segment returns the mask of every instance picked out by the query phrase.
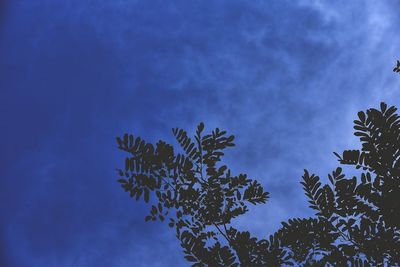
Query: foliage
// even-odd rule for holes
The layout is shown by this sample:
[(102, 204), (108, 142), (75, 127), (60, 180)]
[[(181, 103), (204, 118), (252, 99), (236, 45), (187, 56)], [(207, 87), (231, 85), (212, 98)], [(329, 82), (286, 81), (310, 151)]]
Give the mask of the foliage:
[(380, 110), (373, 109), (358, 113), (358, 119), (354, 121), (355, 136), (359, 137), (362, 145), (361, 150), (346, 150), (341, 155), (335, 153), (341, 164), (353, 166), (361, 171), (360, 177), (346, 178), (339, 167), (328, 176), (330, 184), (322, 186), (318, 176), (311, 175), (305, 170), (302, 183), (310, 204), (311, 208), (315, 210), (319, 220), (328, 221), (339, 235), (337, 247), (340, 253), (340, 257), (344, 257), (349, 261), (353, 259), (366, 259), (371, 265), (378, 266), (383, 264), (398, 266), (400, 259), (400, 176), (400, 119), (396, 112), (396, 107), (388, 107), (385, 103), (381, 103)]
[(393, 72), (400, 73), (400, 61), (398, 60), (397, 59), (396, 65), (393, 70)]
[(400, 257), (400, 119), (394, 108), (381, 103), (380, 110), (372, 109), (358, 113), (358, 119), (354, 121), (355, 136), (359, 137), (362, 145), (361, 150), (345, 150), (342, 154), (335, 153), (341, 165), (352, 166), (360, 172), (360, 177), (347, 177), (340, 166), (328, 175), (329, 183), (323, 185), (319, 177), (305, 170), (301, 183), (312, 209), (316, 211), (315, 218), (300, 219), (295, 218), (283, 223), (281, 228), (267, 239), (257, 239), (248, 232), (242, 232), (231, 226), (232, 219), (246, 213), (250, 204), (256, 205), (266, 203), (269, 195), (258, 182), (249, 178), (245, 174), (233, 175), (228, 167), (221, 162), (226, 148), (234, 146), (234, 137), (217, 128), (208, 134), (203, 135), (204, 123), (199, 124), (193, 141), (183, 129), (173, 129), (173, 133), (181, 148), (181, 153), (176, 153), (172, 146), (160, 140), (155, 146), (137, 137), (126, 134), (121, 138), (117, 138), (119, 148), (129, 154), (125, 161), (125, 168), (119, 170), (121, 187), (134, 199), (152, 203), (150, 213), (144, 220), (168, 220), (170, 227), (175, 228), (177, 237), (180, 241), (186, 259), (194, 266), (393, 266), (399, 266)]
[(142, 196), (145, 202), (152, 202), (150, 213), (144, 220), (164, 220), (169, 216), (169, 226), (176, 228), (176, 236), (180, 241), (187, 260), (192, 262), (194, 266), (235, 266), (252, 262), (264, 263), (275, 257), (273, 253), (281, 253), (274, 249), (274, 243), (270, 241), (256, 241), (246, 232), (240, 232), (230, 226), (232, 219), (247, 212), (249, 203), (254, 205), (267, 202), (268, 194), (258, 182), (248, 178), (246, 174), (233, 175), (228, 167), (220, 162), (226, 148), (234, 146), (234, 137), (217, 128), (209, 134), (203, 135), (204, 123), (199, 123), (193, 142), (183, 129), (173, 129), (173, 133), (181, 148), (181, 153), (176, 153), (172, 146), (160, 141), (154, 146), (138, 137), (126, 134), (117, 140), (120, 149), (130, 154), (125, 161), (125, 169), (118, 170), (121, 177), (118, 181), (127, 192), (138, 201)]

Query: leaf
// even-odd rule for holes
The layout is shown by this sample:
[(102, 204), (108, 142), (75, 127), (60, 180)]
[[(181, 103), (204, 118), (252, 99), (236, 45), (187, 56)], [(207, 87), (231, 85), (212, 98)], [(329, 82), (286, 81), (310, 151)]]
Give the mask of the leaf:
[(342, 160), (341, 156), (337, 153), (335, 152), (332, 153), (339, 159), (340, 162)]
[(125, 160), (125, 171), (128, 171), (130, 168), (130, 158), (127, 157)]
[(365, 123), (366, 119), (365, 113), (361, 111), (359, 113), (358, 111), (358, 116), (361, 122)]
[(385, 112), (387, 108), (387, 103), (386, 105), (383, 101), (382, 103), (381, 101), (380, 106), (382, 113), (386, 113)]
[(158, 203), (158, 208), (159, 212), (162, 212), (163, 208), (162, 210), (162, 206), (161, 203)]
[(156, 213), (157, 215), (157, 208), (154, 206), (152, 206), (151, 210), (151, 214), (155, 215)]
[(204, 127), (204, 123), (202, 122), (201, 121), (197, 127), (197, 134), (199, 134), (203, 131)]
[(146, 188), (144, 188), (144, 200), (147, 204), (149, 201), (149, 190)]
[(189, 261), (190, 262), (196, 262), (197, 261), (196, 258), (190, 255), (186, 256), (185, 255), (185, 259)]

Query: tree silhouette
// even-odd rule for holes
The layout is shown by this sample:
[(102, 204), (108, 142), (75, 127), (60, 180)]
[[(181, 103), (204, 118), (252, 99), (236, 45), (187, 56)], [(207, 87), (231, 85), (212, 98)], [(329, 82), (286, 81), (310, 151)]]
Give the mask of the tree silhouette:
[(235, 229), (231, 224), (232, 219), (247, 212), (249, 204), (257, 205), (265, 203), (269, 195), (256, 180), (249, 179), (245, 174), (233, 175), (227, 166), (221, 162), (225, 149), (234, 146), (234, 137), (217, 128), (208, 134), (203, 135), (204, 123), (199, 123), (193, 142), (183, 129), (173, 129), (173, 133), (180, 146), (180, 153), (176, 153), (171, 145), (160, 140), (155, 146), (139, 138), (126, 134), (117, 140), (120, 149), (130, 154), (125, 161), (125, 169), (118, 170), (121, 177), (119, 181), (124, 189), (138, 201), (141, 197), (152, 204), (150, 213), (144, 220), (164, 220), (168, 217), (169, 226), (175, 229), (186, 259), (194, 266), (376, 266), (400, 266), (400, 120), (395, 107), (387, 108), (387, 104), (381, 103), (380, 110), (372, 109), (358, 113), (358, 119), (354, 121), (355, 135), (360, 138), (362, 146), (360, 150), (345, 150), (341, 155), (334, 153), (338, 158), (340, 164), (351, 166), (360, 171), (360, 177), (347, 178), (340, 167), (328, 175), (329, 183), (323, 186), (319, 177), (305, 170), (301, 182), (312, 209), (316, 211), (315, 218), (295, 218), (282, 223), (282, 227), (267, 239), (257, 239), (248, 232)]
[(386, 103), (381, 103), (379, 110), (371, 108), (365, 112), (358, 112), (358, 120), (354, 121), (355, 136), (359, 137), (362, 145), (361, 150), (346, 150), (340, 155), (335, 153), (341, 164), (353, 166), (361, 171), (360, 177), (346, 178), (339, 167), (328, 176), (330, 183), (322, 186), (318, 176), (312, 175), (305, 171), (302, 183), (312, 209), (316, 210), (319, 220), (329, 222), (338, 238), (333, 252), (335, 256), (331, 253), (325, 257), (325, 261), (336, 264), (341, 261), (364, 260), (375, 266), (382, 266), (386, 265), (397, 266), (400, 262), (400, 178), (400, 120), (395, 107), (387, 108)]
[(248, 232), (241, 232), (233, 228), (230, 224), (232, 219), (247, 212), (249, 203), (255, 205), (267, 202), (268, 194), (258, 182), (248, 178), (246, 174), (233, 175), (227, 166), (220, 162), (226, 148), (234, 146), (234, 137), (217, 128), (209, 134), (203, 135), (204, 124), (200, 123), (197, 128), (194, 143), (183, 129), (173, 129), (173, 133), (180, 146), (181, 153), (176, 153), (172, 146), (160, 141), (154, 146), (138, 137), (126, 134), (121, 138), (117, 138), (119, 148), (131, 155), (125, 159), (125, 169), (118, 170), (121, 177), (119, 181), (124, 189), (133, 197), (138, 200), (143, 196), (144, 201), (153, 203), (150, 213), (144, 220), (164, 220), (169, 216), (169, 226), (176, 228), (176, 236), (180, 241), (187, 260), (192, 262), (194, 266), (238, 266), (239, 263), (245, 266), (254, 263), (279, 265), (284, 262), (284, 252), (273, 239), (260, 241), (251, 237)]

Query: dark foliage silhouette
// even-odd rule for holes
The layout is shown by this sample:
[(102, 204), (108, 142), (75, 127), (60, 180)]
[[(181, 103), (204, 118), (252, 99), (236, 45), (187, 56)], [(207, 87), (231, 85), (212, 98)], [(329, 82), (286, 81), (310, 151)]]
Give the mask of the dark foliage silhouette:
[(284, 251), (280, 249), (274, 239), (260, 241), (251, 237), (248, 232), (240, 232), (229, 225), (232, 219), (247, 212), (249, 203), (254, 205), (267, 202), (268, 194), (258, 182), (248, 178), (246, 174), (233, 175), (227, 166), (220, 162), (226, 148), (234, 146), (234, 135), (227, 136), (226, 132), (217, 128), (209, 134), (203, 135), (204, 124), (200, 123), (197, 128), (194, 143), (183, 129), (173, 129), (173, 133), (180, 145), (181, 153), (176, 153), (172, 146), (160, 140), (155, 146), (131, 135), (125, 134), (123, 138), (117, 138), (119, 148), (131, 154), (125, 160), (125, 170), (118, 170), (121, 177), (118, 181), (126, 191), (137, 200), (143, 197), (144, 201), (153, 203), (150, 213), (144, 220), (164, 220), (169, 216), (169, 226), (176, 228), (176, 236), (180, 241), (186, 259), (196, 266), (236, 266), (240, 263), (247, 266), (252, 263), (280, 265), (284, 260)]
[(173, 129), (173, 133), (180, 146), (181, 153), (176, 153), (172, 146), (160, 141), (155, 145), (145, 142), (141, 138), (126, 134), (117, 140), (120, 149), (130, 154), (125, 161), (125, 169), (118, 170), (121, 177), (118, 181), (131, 197), (137, 200), (141, 198), (152, 204), (150, 213), (144, 220), (168, 220), (169, 226), (175, 229), (186, 259), (194, 266), (400, 266), (400, 119), (396, 112), (396, 108), (381, 103), (380, 110), (372, 109), (358, 113), (358, 119), (354, 121), (355, 135), (360, 139), (362, 146), (360, 150), (345, 150), (342, 154), (334, 153), (342, 165), (351, 166), (358, 170), (360, 177), (346, 177), (340, 166), (328, 176), (329, 183), (323, 185), (319, 177), (305, 170), (301, 182), (312, 209), (316, 211), (315, 218), (294, 218), (282, 223), (282, 227), (266, 239), (257, 239), (248, 232), (235, 229), (231, 224), (232, 219), (247, 212), (249, 203), (255, 205), (265, 203), (269, 195), (258, 182), (248, 178), (246, 174), (233, 175), (227, 166), (221, 162), (226, 148), (234, 146), (234, 136), (229, 136), (218, 128), (208, 134), (203, 135), (204, 123), (199, 124), (193, 141), (183, 129)]
[(400, 73), (400, 61), (398, 60), (397, 59), (396, 65), (393, 70), (393, 72)]
[(364, 260), (374, 266), (398, 266), (400, 259), (400, 176), (400, 120), (395, 107), (387, 108), (386, 103), (381, 103), (380, 110), (371, 108), (365, 112), (358, 112), (358, 120), (354, 121), (355, 136), (359, 137), (362, 145), (361, 150), (346, 150), (340, 155), (335, 153), (342, 165), (350, 165), (360, 170), (360, 177), (346, 178), (339, 167), (328, 176), (330, 183), (322, 186), (318, 176), (312, 175), (305, 171), (302, 183), (312, 209), (317, 211), (318, 220), (329, 222), (338, 238), (333, 251), (336, 257), (327, 256), (325, 261), (336, 264), (343, 261)]

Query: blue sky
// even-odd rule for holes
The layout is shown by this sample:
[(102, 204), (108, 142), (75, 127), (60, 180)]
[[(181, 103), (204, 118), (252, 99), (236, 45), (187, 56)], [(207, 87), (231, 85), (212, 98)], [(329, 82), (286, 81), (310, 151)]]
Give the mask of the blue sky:
[(257, 207), (234, 223), (243, 230), (251, 230), (257, 237), (265, 237), (278, 228), (280, 222), (292, 217), (312, 216), (299, 183), (304, 168), (325, 177), (337, 164), (333, 151), (357, 147), (357, 140), (352, 134), (352, 123), (358, 111), (378, 106), (381, 101), (400, 106), (399, 76), (391, 72), (395, 62), (400, 56), (399, 1), (300, 1), (193, 1), (75, 0), (67, 1), (45, 0), (3, 0), (0, 4), (0, 137), (1, 158), (0, 163), (0, 265), (13, 267), (126, 266), (186, 266), (173, 231), (163, 224), (143, 222), (148, 208), (142, 203), (133, 202), (117, 185), (115, 168), (122, 166), (124, 155), (117, 150), (114, 137), (127, 132), (144, 137), (150, 141), (164, 139), (172, 142), (170, 128), (179, 126), (192, 132), (199, 121), (204, 121), (208, 129), (218, 126), (236, 135), (237, 145), (225, 159), (236, 173), (244, 172), (259, 180), (271, 194), (271, 200), (265, 205)]

